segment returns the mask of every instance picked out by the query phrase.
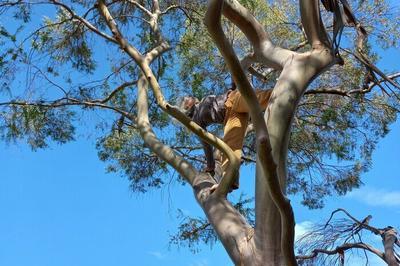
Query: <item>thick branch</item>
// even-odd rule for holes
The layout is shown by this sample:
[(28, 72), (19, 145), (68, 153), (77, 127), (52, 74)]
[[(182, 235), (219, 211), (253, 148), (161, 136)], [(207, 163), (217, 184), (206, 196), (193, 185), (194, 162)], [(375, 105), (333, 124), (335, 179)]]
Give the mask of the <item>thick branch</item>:
[(138, 119), (137, 124), (141, 135), (145, 143), (158, 157), (172, 166), (176, 170), (184, 177), (186, 178), (189, 184), (193, 185), (195, 177), (198, 173), (193, 167), (193, 166), (180, 156), (177, 155), (171, 148), (160, 141), (156, 136), (152, 129), (149, 121), (148, 112), (148, 97), (147, 95), (148, 83), (145, 76), (142, 74), (139, 80), (138, 85), (138, 98), (137, 102), (138, 112)]
[(206, 215), (208, 220), (214, 229), (229, 255), (236, 265), (251, 265), (254, 261), (254, 243), (252, 242), (254, 231), (239, 212), (225, 197), (221, 197), (214, 192), (210, 195), (209, 190), (203, 188), (205, 187), (209, 187), (209, 178), (208, 174), (202, 173), (196, 177), (194, 187), (196, 198)]
[[(142, 70), (146, 78), (152, 89), (158, 104), (162, 109), (182, 123), (190, 130), (205, 141), (216, 147), (226, 154), (228, 158), (231, 162), (232, 168), (228, 169), (227, 175), (233, 177), (236, 173), (240, 163), (234, 155), (232, 150), (220, 139), (208, 132), (204, 130), (198, 125), (192, 121), (182, 113), (175, 107), (167, 103), (165, 100), (157, 80), (150, 67), (150, 62), (170, 48), (167, 43), (161, 40), (160, 44), (147, 54), (144, 56), (139, 53), (139, 51), (127, 42), (127, 40), (123, 37), (103, 0), (99, 0), (99, 11), (106, 20), (107, 24), (121, 47), (131, 58), (133, 58)], [(158, 31), (156, 24), (153, 24), (153, 30)], [(157, 13), (157, 2), (153, 2)]]
[(300, 6), (301, 18), (302, 24), (308, 40), (310, 44), (311, 44), (313, 48), (320, 48), (324, 47), (329, 48), (331, 47), (331, 43), (322, 21), (320, 11), (320, 5), (319, 0), (300, 0)]
[[(251, 107), (250, 112), (252, 119), (254, 114), (262, 114), (262, 111), (259, 105), (255, 94), (242, 69), (241, 65), (223, 31), (220, 22), (221, 10), (223, 1), (215, 1), (211, 0), (209, 4), (205, 19), (205, 23), (212, 37), (216, 43), (226, 62), (234, 80), (240, 91), (242, 96), (246, 99), (246, 102), (251, 102), (255, 104), (247, 104)], [(216, 192), (226, 195), (234, 181), (233, 176), (224, 176)]]
[(128, 2), (134, 5), (147, 15), (150, 17), (152, 16), (152, 13), (147, 9), (139, 3), (137, 1), (129, 0), (128, 1)]
[(117, 43), (116, 39), (101, 31), (87, 20), (84, 18), (78, 15), (67, 5), (60, 2), (56, 0), (51, 0), (54, 4), (60, 6), (70, 14), (72, 18), (79, 20), (82, 23), (90, 30), (95, 33), (109, 41), (114, 42), (112, 43)]
[(268, 34), (264, 29), (263, 25), (261, 25), (251, 13), (236, 0), (228, 0), (224, 2), (223, 11), (224, 16), (226, 17), (233, 23), (241, 29), (241, 30), (255, 47), (255, 49), (259, 49), (261, 44), (267, 42), (273, 45), (271, 40)]
[(385, 260), (388, 264), (390, 266), (398, 266), (400, 261), (397, 260), (395, 255), (394, 248), (394, 244), (396, 243), (397, 239), (397, 233), (395, 229), (391, 227), (387, 227), (389, 228), (384, 229), (384, 233), (382, 235), (385, 253)]
[(268, 34), (264, 29), (264, 28), (249, 11), (236, 0), (225, 0), (223, 7), (223, 15), (229, 19), (234, 24), (241, 29), (251, 43), (258, 61), (262, 62), (267, 66), (276, 69), (281, 69), (287, 59), (293, 53), (290, 51), (276, 46), (271, 40)]
[(146, 54), (146, 59), (150, 62), (154, 60), (154, 59), (158, 57), (165, 52), (171, 49), (170, 45), (166, 42), (165, 41), (161, 41), (161, 42), (158, 46), (154, 47), (151, 51)]
[(139, 51), (134, 47), (128, 43), (128, 42), (123, 36), (118, 28), (118, 27), (114, 19), (108, 9), (105, 3), (105, 0), (98, 0), (98, 8), (100, 13), (104, 18), (114, 37), (121, 48), (123, 50), (139, 64), (143, 61), (143, 57)]
[[(207, 28), (222, 54), (236, 84), (242, 96), (245, 100), (250, 109), (250, 113), (255, 129), (257, 141), (258, 152), (263, 170), (271, 174), (271, 178), (267, 179), (268, 187), (268, 191), (271, 196), (281, 215), (282, 225), (282, 245), (281, 247), (284, 259), (286, 260), (286, 265), (297, 265), (294, 254), (294, 217), (292, 209), (289, 202), (283, 194), (279, 183), (276, 165), (271, 154), (271, 147), (268, 133), (261, 109), (254, 91), (246, 76), (236, 55), (232, 47), (226, 37), (221, 24), (221, 16), (224, 0), (210, 0), (208, 6), (205, 21)], [(231, 180), (227, 180), (226, 182), (230, 186)], [(224, 184), (224, 178), (220, 184)]]

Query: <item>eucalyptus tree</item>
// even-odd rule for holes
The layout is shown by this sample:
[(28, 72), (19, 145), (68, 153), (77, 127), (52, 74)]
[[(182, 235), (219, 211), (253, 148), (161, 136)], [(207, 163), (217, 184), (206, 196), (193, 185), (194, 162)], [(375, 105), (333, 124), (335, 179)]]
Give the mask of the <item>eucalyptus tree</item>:
[[(354, 218), (352, 225), (381, 234), (385, 243), (385, 251), (379, 252), (364, 243), (349, 243), (347, 237), (342, 249), (331, 249), (336, 242), (308, 244), (300, 250), (313, 254), (295, 254), (294, 233), (294, 217), (288, 194), (302, 193), (304, 204), (312, 208), (322, 207), (324, 195), (343, 194), (361, 185), (360, 175), (368, 169), (376, 142), (388, 132), (388, 125), (395, 120), (399, 107), (397, 72), (386, 73), (375, 66), (378, 59), (375, 48), (399, 47), (398, 14), (386, 1), (360, 1), (351, 6), (345, 0), (255, 1), (246, 0), (174, 1), (143, 0), (33, 1), (0, 1), (0, 15), (11, 19), (3, 22), (0, 30), (2, 51), (0, 57), (2, 92), (0, 132), (2, 139), (8, 142), (24, 140), (34, 149), (45, 148), (53, 142), (64, 143), (73, 140), (81, 128), (87, 129), (88, 120), (96, 124), (95, 131), (100, 159), (108, 163), (107, 171), (122, 173), (130, 179), (132, 190), (140, 193), (163, 186), (176, 171), (180, 180), (190, 186), (207, 219), (195, 221), (197, 228), (189, 230), (183, 223), (180, 233), (173, 240), (178, 243), (219, 238), (235, 265), (296, 265), (323, 255), (341, 257), (345, 250), (359, 248), (372, 252), (391, 265), (397, 265), (393, 247), (399, 244), (394, 228), (377, 229)], [(253, 178), (256, 185), (254, 212), (244, 206), (245, 200), (235, 204), (227, 200), (227, 193), (241, 165), (230, 148), (216, 134), (217, 129), (207, 132), (189, 119), (174, 104), (174, 100), (185, 93), (201, 96), (226, 90), (231, 80), (235, 83), (248, 104), (252, 123), (244, 149), (243, 163), (257, 163)], [(209, 188), (215, 184), (214, 179), (201, 171), (202, 157), (199, 153), (198, 137), (209, 143), (229, 158), (230, 165), (216, 190), (212, 194)], [(265, 111), (260, 109), (255, 98), (254, 87), (274, 88), (270, 103)], [(181, 126), (170, 125), (171, 119)], [(352, 233), (358, 228), (349, 227)]]

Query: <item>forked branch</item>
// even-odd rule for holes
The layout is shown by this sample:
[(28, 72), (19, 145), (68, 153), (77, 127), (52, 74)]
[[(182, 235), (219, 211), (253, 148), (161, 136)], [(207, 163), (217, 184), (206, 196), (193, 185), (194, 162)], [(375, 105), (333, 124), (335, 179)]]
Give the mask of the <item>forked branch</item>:
[[(169, 45), (165, 41), (160, 40), (158, 45), (147, 54), (143, 55), (133, 46), (126, 40), (120, 31), (115, 21), (107, 7), (104, 0), (99, 0), (98, 3), (99, 12), (106, 20), (107, 24), (121, 48), (138, 64), (152, 89), (157, 102), (161, 109), (179, 121), (191, 131), (205, 141), (216, 147), (226, 154), (233, 167), (227, 170), (227, 175), (233, 178), (236, 174), (240, 163), (236, 158), (231, 148), (225, 143), (217, 137), (201, 128), (201, 127), (192, 121), (177, 108), (167, 102), (164, 97), (156, 77), (150, 67), (151, 62), (156, 58), (169, 49)], [(156, 26), (157, 21), (155, 19), (153, 22), (152, 28), (158, 36), (161, 36), (157, 24)], [(155, 14), (159, 14), (158, 1), (154, 0)], [(193, 176), (189, 179), (189, 183), (193, 184)]]
[[(254, 91), (246, 76), (233, 48), (227, 39), (221, 25), (221, 17), (224, 4), (224, 0), (209, 0), (208, 7), (205, 19), (206, 26), (210, 34), (224, 58), (226, 63), (241, 94), (249, 107), (250, 115), (255, 128), (259, 157), (264, 171), (270, 173), (271, 178), (267, 179), (268, 187), (268, 192), (279, 211), (281, 215), (282, 227), (281, 244), (282, 253), (287, 265), (297, 265), (294, 254), (294, 247), (293, 243), (294, 235), (294, 217), (292, 209), (289, 202), (284, 195), (281, 189), (278, 178), (277, 167), (271, 153), (271, 146), (267, 129), (266, 124), (264, 120), (262, 111)], [(230, 185), (232, 181), (224, 178), (221, 182), (223, 189)]]
[[(326, 223), (321, 225), (317, 225), (299, 239), (297, 245), (300, 251), (309, 254), (301, 254), (297, 256), (297, 260), (307, 260), (312, 259), (317, 260), (317, 263), (325, 259), (320, 255), (331, 256), (336, 255), (340, 257), (344, 257), (346, 251), (353, 249), (361, 249), (372, 253), (380, 258), (389, 265), (394, 266), (398, 266), (400, 262), (399, 257), (394, 248), (398, 239), (397, 231), (393, 227), (389, 226), (380, 229), (369, 224), (373, 216), (369, 215), (360, 221), (344, 209), (340, 208), (333, 212)], [(364, 241), (363, 236), (363, 231), (368, 231), (381, 237), (384, 247), (384, 252), (368, 244)], [(332, 219), (337, 215), (341, 213), (345, 215), (345, 219)]]

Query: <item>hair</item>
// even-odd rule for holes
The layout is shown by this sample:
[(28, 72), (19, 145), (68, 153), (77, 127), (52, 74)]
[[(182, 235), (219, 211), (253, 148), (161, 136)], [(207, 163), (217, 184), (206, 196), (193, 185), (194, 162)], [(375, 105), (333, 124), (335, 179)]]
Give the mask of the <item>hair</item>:
[[(194, 99), (195, 104), (198, 100), (196, 97), (192, 96), (183, 96), (176, 99), (176, 108), (177, 106), (179, 110), (186, 115), (189, 116), (189, 114), (192, 109), (187, 107), (186, 104), (189, 99)], [(187, 128), (182, 125), (177, 119), (173, 118), (172, 119), (172, 123), (176, 125), (184, 128), (189, 132), (190, 132)]]
[(187, 115), (193, 105), (189, 107), (187, 106), (187, 102), (190, 100), (194, 100), (195, 104), (196, 103), (199, 101), (196, 97), (192, 96), (182, 96), (184, 97), (179, 97), (176, 102), (176, 106), (180, 109), (179, 110)]

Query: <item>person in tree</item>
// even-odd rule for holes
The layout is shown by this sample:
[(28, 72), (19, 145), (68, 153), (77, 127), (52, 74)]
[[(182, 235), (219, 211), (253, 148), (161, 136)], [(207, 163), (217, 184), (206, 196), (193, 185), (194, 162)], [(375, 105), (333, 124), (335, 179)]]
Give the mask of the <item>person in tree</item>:
[[(233, 88), (221, 95), (210, 95), (205, 97), (199, 101), (196, 97), (190, 96), (183, 97), (178, 105), (180, 109), (196, 123), (207, 131), (207, 127), (211, 124), (224, 124), (224, 131), (223, 140), (233, 151), (235, 155), (240, 160), (244, 140), (249, 119), (249, 109), (244, 99), (234, 85)], [(217, 181), (222, 178), (228, 166), (229, 161), (226, 155), (222, 153), (218, 159), (222, 169), (216, 169), (216, 163), (214, 158), (213, 147), (206, 142), (201, 141), (203, 146), (206, 160), (206, 166), (205, 171), (211, 174)], [(261, 107), (264, 111), (267, 106), (272, 90), (256, 90), (256, 96)], [(239, 188), (239, 179), (238, 176), (230, 190), (234, 190)]]

